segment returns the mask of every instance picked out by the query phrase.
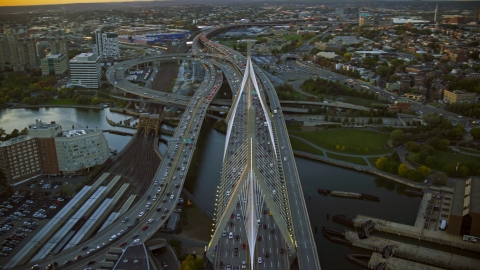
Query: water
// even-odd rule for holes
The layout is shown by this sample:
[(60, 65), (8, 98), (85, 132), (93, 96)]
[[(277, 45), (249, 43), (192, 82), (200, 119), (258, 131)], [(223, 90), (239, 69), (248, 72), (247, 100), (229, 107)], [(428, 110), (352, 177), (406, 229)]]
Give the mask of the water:
[[(49, 124), (52, 120), (61, 125), (64, 130), (71, 130), (73, 125), (76, 129), (88, 127), (90, 128), (113, 129), (132, 133), (136, 130), (126, 128), (110, 126), (106, 121), (106, 117), (116, 122), (132, 117), (113, 112), (111, 112), (108, 108), (103, 110), (69, 108), (53, 108), (13, 109), (12, 108), (0, 110), (0, 125), (7, 133), (11, 133), (15, 129), (21, 130), (30, 124), (34, 124), (37, 118)], [(123, 136), (114, 134), (104, 133), (109, 144), (119, 152), (121, 151), (131, 138), (131, 136)]]

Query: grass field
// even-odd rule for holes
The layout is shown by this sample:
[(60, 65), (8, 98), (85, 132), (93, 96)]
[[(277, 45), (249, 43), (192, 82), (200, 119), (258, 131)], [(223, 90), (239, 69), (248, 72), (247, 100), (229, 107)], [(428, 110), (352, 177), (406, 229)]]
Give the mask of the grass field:
[(297, 125), (289, 125), (287, 124), (286, 126), (289, 133), (292, 132), (297, 131), (301, 131), (301, 126)]
[[(304, 132), (288, 131), (292, 134), (307, 140), (321, 147), (336, 152), (363, 155), (391, 153), (391, 148), (384, 148), (389, 138), (389, 136), (383, 133), (361, 129), (332, 129), (330, 130), (311, 132)], [(339, 149), (336, 149), (338, 145)]]
[(304, 152), (322, 156), (324, 155), (323, 151), (315, 148), (311, 146), (305, 142), (296, 138), (294, 138), (290, 137), (290, 142), (292, 146), (293, 150), (303, 151)]
[(205, 215), (201, 210), (194, 205), (183, 207), (181, 215), (181, 222), (182, 230), (180, 236), (209, 242), (211, 232), (212, 224), (212, 220)]
[(474, 154), (480, 154), (480, 151), (478, 151), (473, 149), (462, 147), (458, 147), (456, 148), (464, 152)]
[(330, 158), (347, 162), (359, 165), (367, 166), (368, 165), (366, 161), (363, 158), (359, 157), (346, 156), (328, 152), (327, 155)]
[(46, 103), (48, 105), (76, 105), (75, 101), (70, 99), (55, 99), (57, 100), (52, 100)]
[(472, 156), (473, 155), (462, 154), (454, 151), (450, 149), (449, 149), (445, 151), (441, 151), (435, 150), (433, 155), (436, 157), (436, 164), (437, 165), (432, 168), (439, 170), (443, 170), (444, 167), (449, 164), (454, 163), (469, 161), (473, 161), (480, 162), (480, 157)]

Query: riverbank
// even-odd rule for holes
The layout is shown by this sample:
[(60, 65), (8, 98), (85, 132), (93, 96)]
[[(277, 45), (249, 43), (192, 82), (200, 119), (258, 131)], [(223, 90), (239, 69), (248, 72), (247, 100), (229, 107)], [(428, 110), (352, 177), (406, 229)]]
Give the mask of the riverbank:
[[(366, 166), (362, 166), (330, 158), (299, 151), (293, 150), (294, 155), (334, 165), (374, 175), (382, 177), (396, 182), (413, 188), (424, 190), (426, 187), (424, 184), (418, 183), (398, 176), (381, 171), (372, 167)], [(443, 187), (429, 186), (428, 189), (439, 192), (447, 193), (452, 194), (454, 189), (447, 187)]]
[(36, 105), (16, 104), (8, 108), (14, 109), (19, 108), (44, 108), (74, 108), (89, 109), (102, 110), (105, 108), (99, 105), (95, 106), (87, 105), (50, 105), (44, 104)]

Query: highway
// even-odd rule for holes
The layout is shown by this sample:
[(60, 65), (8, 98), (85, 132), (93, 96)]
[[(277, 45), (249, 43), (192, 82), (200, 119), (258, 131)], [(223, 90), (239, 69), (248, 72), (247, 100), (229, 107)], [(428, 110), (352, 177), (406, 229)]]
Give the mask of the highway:
[[(207, 258), (211, 253), (212, 244), (215, 252), (215, 266), (219, 266), (230, 263), (234, 265), (243, 260), (243, 253), (236, 257), (235, 233), (232, 240), (228, 240), (230, 232), (234, 233), (241, 232), (240, 241), (247, 236), (247, 229), (241, 230), (236, 219), (237, 214), (245, 216), (247, 205), (241, 198), (233, 197), (240, 191), (233, 191), (239, 183), (240, 174), (244, 174), (242, 159), (234, 159), (248, 139), (247, 133), (251, 128), (252, 123), (256, 126), (255, 137), (261, 144), (266, 146), (266, 152), (278, 151), (280, 155), (276, 157), (280, 162), (278, 178), (286, 180), (288, 193), (285, 198), (292, 208), (291, 213), (291, 219), (287, 216), (287, 227), (293, 223), (295, 244), (288, 246), (281, 240), (282, 236), (277, 228), (277, 224), (270, 215), (272, 208), (257, 201), (260, 207), (257, 211), (260, 213), (258, 235), (265, 241), (257, 241), (256, 249), (254, 258), (263, 257), (257, 261), (258, 268), (283, 269), (288, 269), (285, 258), (287, 254), (297, 256), (300, 269), (320, 269), (318, 255), (310, 225), (299, 178), (293, 156), (285, 124), (280, 108), (280, 104), (272, 85), (266, 76), (259, 69), (254, 68), (260, 79), (259, 84), (260, 96), (267, 92), (270, 102), (270, 108), (266, 114), (257, 113), (257, 118), (250, 119), (249, 114), (245, 113), (245, 96), (241, 95), (239, 101), (235, 99), (229, 117), (235, 117), (227, 133), (226, 157), (224, 167), (222, 171), (222, 183), (219, 189), (220, 193), (217, 211), (220, 215), (216, 218), (224, 219), (224, 222), (217, 222), (216, 232), (207, 251)], [(233, 62), (243, 71), (244, 57), (217, 44), (209, 43), (203, 38), (204, 44), (211, 45), (211, 49), (234, 58)], [(273, 120), (274, 132), (270, 141), (269, 130), (265, 130), (266, 118)], [(265, 164), (260, 164), (259, 167), (269, 171), (269, 162), (271, 168), (275, 168), (276, 161), (269, 161)], [(267, 260), (265, 253), (271, 254), (276, 257)], [(253, 100), (254, 107), (262, 107)], [(220, 232), (224, 240), (218, 240)], [(285, 190), (283, 185), (277, 191)], [(248, 169), (251, 164), (247, 164), (244, 169)], [(237, 176), (235, 171), (241, 169)], [(277, 114), (271, 112), (278, 110)], [(277, 145), (276, 150), (273, 144)], [(234, 211), (230, 211), (233, 207)]]
[[(159, 92), (132, 84), (125, 79), (125, 71), (138, 64), (163, 60), (194, 60), (193, 56), (186, 54), (153, 56), (122, 62), (107, 70), (107, 79), (116, 87), (128, 92), (145, 98), (161, 100), (169, 104), (185, 106), (185, 111), (172, 139), (169, 141), (164, 160), (158, 168), (154, 178), (138, 203), (117, 220), (129, 218), (128, 222), (116, 222), (87, 241), (75, 247), (31, 264), (38, 263), (43, 270), (49, 262), (59, 262), (57, 269), (77, 267), (81, 270), (87, 261), (94, 260), (98, 262), (91, 267), (97, 267), (99, 261), (104, 259), (104, 251), (109, 247), (118, 247), (119, 243), (132, 244), (137, 241), (145, 241), (162, 226), (176, 207), (195, 146), (196, 139), (211, 101), (215, 96), (222, 83), (223, 73), (218, 73), (213, 64), (221, 68), (233, 89), (238, 91), (240, 82), (240, 72), (245, 70), (246, 61), (238, 52), (225, 50), (223, 55), (217, 54), (203, 54), (199, 59), (206, 70), (204, 80), (193, 97), (189, 97)], [(259, 234), (265, 241), (258, 241), (255, 257), (265, 256), (267, 252), (272, 255), (271, 260), (261, 262), (262, 267), (273, 269), (288, 269), (287, 264), (291, 263), (293, 258), (287, 258), (287, 254), (298, 256), (300, 269), (320, 269), (318, 257), (312, 235), (291, 148), (280, 156), (278, 148), (279, 142), (289, 146), (286, 130), (283, 120), (272, 119), (271, 110), (267, 110), (263, 89), (259, 93), (263, 98), (257, 100), (251, 96), (245, 97), (235, 96), (238, 101), (245, 99), (244, 104), (254, 103), (259, 111), (249, 110), (248, 136), (251, 140), (259, 134), (265, 133), (256, 148), (260, 156), (256, 157), (258, 165), (253, 166), (252, 173), (263, 177), (265, 181), (275, 180), (271, 187), (261, 181), (256, 181), (265, 193), (272, 195), (263, 199), (257, 195), (257, 204), (245, 199), (240, 201), (238, 213), (245, 214), (247, 206), (258, 215), (262, 228), (253, 234), (250, 229), (249, 237)], [(294, 234), (294, 238), (300, 240), (309, 250), (301, 248), (302, 252), (293, 249), (293, 241), (287, 230), (287, 225)], [(25, 269), (24, 261), (18, 258), (9, 262), (4, 268)], [(284, 166), (277, 166), (272, 176), (267, 176), (269, 164), (278, 164), (284, 156)], [(225, 256), (232, 258), (232, 241), (226, 240), (222, 246), (227, 252)], [(248, 235), (243, 236), (240, 226), (235, 227), (228, 224), (229, 232), (238, 233), (239, 241)], [(288, 198), (296, 202), (301, 201), (296, 211), (289, 211)], [(265, 75), (260, 72), (262, 84), (266, 84), (266, 89), (273, 89)], [(63, 263), (74, 258), (81, 254), (82, 258), (65, 267)], [(261, 118), (268, 123), (268, 135), (264, 124), (252, 113), (260, 113)], [(236, 264), (247, 258), (246, 251), (242, 256), (232, 259)], [(288, 194), (284, 192), (285, 187), (277, 187), (284, 179), (288, 185)], [(234, 134), (245, 132), (246, 126), (240, 128), (241, 122), (237, 122), (239, 126)], [(281, 195), (286, 207), (273, 208), (280, 202)], [(290, 166), (291, 175), (280, 176)], [(238, 144), (228, 151), (238, 150), (242, 147)], [(272, 99), (269, 93), (270, 100), (279, 104), (275, 94)], [(267, 159), (270, 151), (276, 160)], [(238, 205), (229, 203), (229, 209), (234, 209)], [(79, 251), (80, 246), (88, 246), (87, 250)], [(292, 212), (293, 227), (290, 221), (289, 212)], [(246, 186), (241, 189), (245, 198)], [(112, 235), (118, 235), (114, 240), (109, 241)], [(278, 129), (276, 136), (272, 130), (272, 124), (274, 129)], [(279, 136), (278, 130), (286, 134)], [(292, 244), (285, 245), (285, 239)], [(241, 115), (237, 115), (237, 119), (242, 119)], [(249, 188), (252, 195), (252, 184)], [(205, 37), (204, 42), (209, 42)], [(281, 249), (286, 246), (286, 250)]]
[[(117, 247), (122, 241), (131, 244), (136, 238), (143, 242), (147, 239), (162, 226), (176, 207), (178, 200), (195, 147), (195, 142), (204, 119), (209, 103), (213, 96), (212, 92), (216, 93), (221, 84), (222, 74), (216, 72), (216, 68), (212, 64), (205, 62), (204, 67), (206, 71), (204, 80), (186, 107), (187, 112), (182, 117), (181, 122), (169, 144), (165, 155), (167, 159), (158, 167), (156, 174), (150, 185), (138, 203), (133, 206), (124, 216), (119, 216), (118, 221), (128, 216), (129, 220), (125, 223), (116, 222), (87, 241), (74, 248), (65, 251), (41, 261), (29, 263), (33, 265), (37, 262), (43, 270), (50, 263), (54, 261), (60, 264), (56, 269), (61, 269), (65, 261), (72, 260), (78, 255), (83, 255), (82, 259), (68, 265), (69, 268), (82, 265), (91, 260), (98, 261), (91, 267), (96, 267), (99, 261), (104, 260), (104, 250), (111, 246)], [(26, 269), (11, 260), (5, 267), (11, 268), (17, 266), (15, 269)], [(113, 241), (109, 241), (110, 237), (117, 234), (123, 229), (124, 233), (120, 235)], [(90, 247), (83, 251), (78, 250), (82, 246)], [(148, 219), (153, 219), (153, 223), (147, 223)], [(91, 254), (86, 253), (93, 248)], [(151, 203), (147, 208), (146, 203)], [(134, 221), (138, 217), (138, 222)], [(148, 195), (150, 199), (146, 200)], [(156, 195), (157, 199), (153, 200)]]

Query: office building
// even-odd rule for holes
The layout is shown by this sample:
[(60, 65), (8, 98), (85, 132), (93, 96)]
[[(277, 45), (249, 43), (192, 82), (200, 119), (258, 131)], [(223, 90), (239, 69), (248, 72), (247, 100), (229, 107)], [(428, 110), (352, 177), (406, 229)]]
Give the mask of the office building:
[(63, 77), (63, 76), (68, 70), (69, 66), (67, 58), (68, 57), (64, 54), (61, 53), (57, 54), (50, 54), (46, 56), (47, 57), (41, 60), (41, 65), (42, 75), (44, 76), (53, 75), (58, 78)]
[(101, 129), (84, 129), (80, 130), (62, 131), (59, 136), (55, 137), (56, 153), (57, 153), (59, 170), (65, 173), (71, 173), (94, 166), (98, 164), (103, 164), (109, 157), (108, 145), (105, 137)]
[(35, 138), (38, 146), (39, 152), (39, 156), (44, 175), (45, 174), (51, 174), (51, 175), (60, 173), (56, 151), (55, 141), (55, 137), (59, 135), (62, 131), (62, 126), (53, 122), (49, 124), (43, 122), (39, 120), (36, 120), (36, 123), (29, 125), (29, 136)]
[(100, 58), (97, 54), (93, 53), (81, 53), (70, 60), (70, 67), (71, 81), (73, 85), (81, 86), (87, 88), (96, 89), (100, 86), (101, 76)]
[(118, 33), (102, 33), (101, 28), (97, 28), (95, 31), (95, 41), (96, 43), (93, 47), (94, 52), (102, 59), (111, 58), (119, 59), (120, 54), (118, 42)]
[(40, 151), (36, 139), (25, 135), (23, 135), (0, 143), (0, 167), (6, 179), (8, 185), (13, 185), (23, 180), (43, 173), (40, 157)]
[(473, 103), (475, 102), (476, 94), (474, 93), (470, 93), (465, 91), (459, 90), (455, 90), (451, 91), (445, 90), (444, 93), (444, 101), (450, 103)]

